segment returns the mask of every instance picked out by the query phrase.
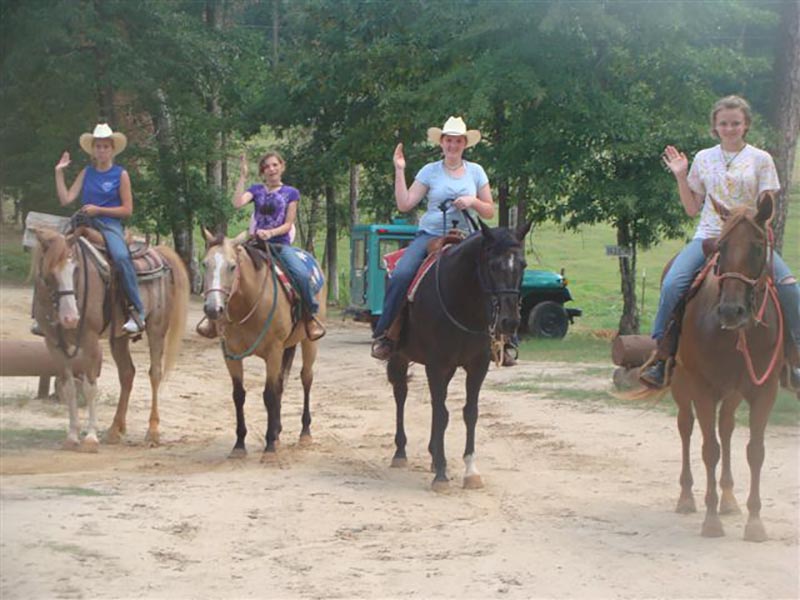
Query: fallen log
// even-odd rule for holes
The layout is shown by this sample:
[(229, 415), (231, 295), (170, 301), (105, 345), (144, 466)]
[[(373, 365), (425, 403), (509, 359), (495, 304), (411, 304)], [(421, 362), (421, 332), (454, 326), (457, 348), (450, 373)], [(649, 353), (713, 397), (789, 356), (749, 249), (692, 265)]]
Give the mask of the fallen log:
[(643, 386), (639, 381), (639, 367), (630, 368), (622, 367), (617, 367), (614, 371), (612, 377), (613, 383), (617, 390), (623, 391), (641, 387)]
[(612, 340), (611, 351), (612, 360), (614, 364), (624, 368), (638, 367), (644, 364), (656, 348), (656, 341), (649, 336), (641, 335), (619, 335)]
[[(59, 375), (57, 363), (51, 356), (43, 340), (0, 340), (0, 376), (39, 376), (38, 396), (42, 398), (49, 394), (50, 384), (50, 377)], [(78, 361), (73, 365), (73, 373), (80, 376), (87, 366), (85, 359), (80, 356)]]

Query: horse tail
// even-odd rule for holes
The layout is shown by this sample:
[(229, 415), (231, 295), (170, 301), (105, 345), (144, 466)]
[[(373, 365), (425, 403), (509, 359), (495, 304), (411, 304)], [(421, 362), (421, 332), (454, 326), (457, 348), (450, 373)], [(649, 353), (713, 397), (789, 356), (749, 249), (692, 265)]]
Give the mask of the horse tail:
[(172, 248), (160, 244), (156, 249), (164, 258), (168, 262), (172, 272), (173, 290), (169, 316), (169, 324), (165, 340), (163, 366), (164, 374), (168, 373), (175, 364), (185, 330), (188, 311), (190, 288), (187, 270), (181, 258)]

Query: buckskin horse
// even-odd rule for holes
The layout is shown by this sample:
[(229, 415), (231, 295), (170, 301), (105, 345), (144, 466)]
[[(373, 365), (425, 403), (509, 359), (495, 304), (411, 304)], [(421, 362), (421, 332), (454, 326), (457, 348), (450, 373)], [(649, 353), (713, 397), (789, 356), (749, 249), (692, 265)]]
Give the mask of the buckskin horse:
[(492, 342), (496, 334), (514, 334), (520, 322), (519, 289), (525, 265), (522, 242), (530, 227), (530, 222), (512, 232), (506, 228), (489, 228), (480, 220), (480, 230), (458, 244), (447, 248), (420, 281), (413, 300), (401, 312), (403, 324), (399, 340), (387, 363), (387, 376), (392, 385), (396, 404), (396, 451), (392, 460), (393, 468), (407, 465), (404, 409), (408, 388), (408, 368), (410, 362), (424, 364), (432, 402), (432, 426), (428, 449), (432, 457), (432, 469), (436, 473), (431, 487), (435, 491), (445, 491), (448, 486), (444, 438), (449, 418), (446, 402), (448, 384), (459, 366), (466, 371), (466, 402), (463, 409), (466, 431), (464, 488), (479, 488), (483, 486), (475, 455), (475, 430), (477, 422), (479, 394), (492, 357)]
[[(682, 444), (681, 492), (676, 509), (679, 513), (696, 512), (692, 488), (693, 480), (690, 467), (690, 440), (694, 423), (693, 407), (703, 435), (702, 455), (707, 475), (705, 502), (706, 512), (700, 535), (707, 537), (724, 536), (720, 514), (739, 514), (740, 510), (733, 493), (730, 444), (735, 422), (735, 412), (743, 397), (748, 402), (750, 438), (746, 449), (751, 477), (747, 505), (749, 514), (743, 537), (748, 541), (765, 541), (767, 537), (760, 515), (760, 474), (764, 458), (764, 434), (768, 418), (775, 401), (784, 355), (782, 318), (772, 277), (770, 254), (769, 225), (773, 210), (773, 197), (767, 193), (761, 196), (757, 210), (740, 207), (730, 210), (711, 199), (724, 224), (718, 243), (718, 254), (711, 258), (707, 269), (716, 271), (707, 275), (684, 310), (675, 370), (669, 385), (678, 408), (677, 422)], [(721, 455), (722, 461), (720, 482), (721, 498), (717, 495), (716, 468)], [(639, 397), (651, 396), (664, 390), (646, 392)], [(719, 405), (719, 442), (716, 422)]]
[[(106, 443), (118, 443), (126, 430), (126, 415), (135, 372), (129, 349), (130, 338), (121, 332), (123, 292), (119, 286), (110, 285), (111, 271), (106, 260), (82, 234), (92, 235), (84, 227), (67, 235), (44, 229), (33, 230), (39, 243), (32, 262), (35, 290), (34, 314), (43, 331), (47, 348), (59, 367), (59, 396), (69, 407), (69, 428), (64, 448), (92, 452), (98, 451), (96, 412), (97, 379), (101, 364), (100, 336), (109, 334), (111, 351), (117, 366), (120, 384), (120, 393), (114, 419), (105, 436)], [(150, 358), (151, 408), (145, 440), (153, 447), (159, 443), (158, 391), (163, 377), (174, 365), (183, 336), (189, 299), (189, 284), (186, 270), (180, 257), (169, 247), (158, 246), (149, 250), (152, 269), (139, 286), (147, 315), (146, 328)], [(80, 362), (91, 365), (83, 371), (82, 388), (89, 412), (87, 432), (84, 438), (80, 438), (73, 367)]]
[[(304, 395), (300, 444), (311, 443), (310, 393), (313, 380), (313, 367), (317, 354), (318, 342), (307, 339), (302, 320), (295, 322), (292, 316), (292, 304), (279, 283), (274, 260), (271, 255), (264, 255), (252, 246), (246, 243), (247, 231), (232, 240), (204, 231), (207, 243), (206, 255), (203, 262), (205, 268), (204, 289), (204, 314), (214, 321), (222, 339), (223, 356), (232, 381), (234, 402), (236, 413), (236, 441), (229, 457), (238, 458), (246, 456), (245, 438), (247, 433), (244, 412), (246, 392), (243, 385), (243, 359), (253, 354), (264, 360), (267, 371), (263, 397), (268, 419), (265, 438), (266, 443), (262, 461), (276, 452), (281, 431), (281, 403), (284, 383), (289, 374), (298, 342), (301, 346), (303, 361), (301, 376)], [(324, 285), (317, 295), (321, 300), (318, 318), (324, 319), (326, 289)]]

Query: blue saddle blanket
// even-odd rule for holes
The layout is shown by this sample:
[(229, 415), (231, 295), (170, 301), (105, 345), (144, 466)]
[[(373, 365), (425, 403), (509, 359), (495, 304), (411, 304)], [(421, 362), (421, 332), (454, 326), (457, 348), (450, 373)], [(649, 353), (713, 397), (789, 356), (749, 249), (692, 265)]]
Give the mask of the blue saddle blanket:
[(297, 247), (290, 246), (284, 251), (294, 253), (302, 263), (306, 270), (305, 275), (309, 280), (312, 294), (315, 295), (320, 291), (324, 284), (324, 275), (317, 261), (309, 252)]

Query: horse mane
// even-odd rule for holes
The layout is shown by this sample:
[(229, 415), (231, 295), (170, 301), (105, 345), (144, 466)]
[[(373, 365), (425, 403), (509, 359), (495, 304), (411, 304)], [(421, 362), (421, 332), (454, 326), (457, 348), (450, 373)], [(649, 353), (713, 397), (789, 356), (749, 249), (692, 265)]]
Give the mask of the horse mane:
[(248, 255), (257, 272), (265, 265), (269, 263), (269, 253), (260, 247), (254, 242), (247, 242), (241, 245)]
[(41, 239), (36, 246), (33, 257), (30, 275), (34, 277), (38, 276), (43, 273), (48, 274), (53, 272), (61, 268), (68, 258), (70, 249), (66, 238), (61, 234), (57, 232), (49, 230), (42, 230), (38, 233)]
[(479, 231), (472, 234), (460, 243), (454, 246), (451, 251), (452, 253), (477, 251), (485, 242), (499, 253), (502, 253), (510, 249), (519, 248), (521, 244), (512, 231), (503, 227), (491, 228), (492, 237), (491, 240)]

